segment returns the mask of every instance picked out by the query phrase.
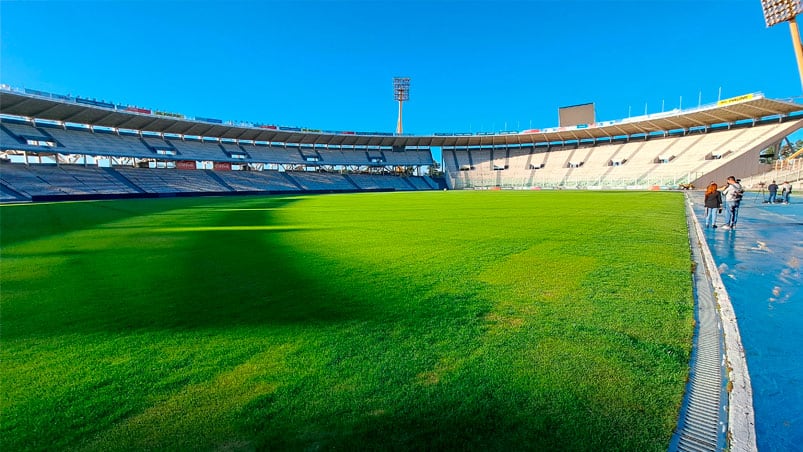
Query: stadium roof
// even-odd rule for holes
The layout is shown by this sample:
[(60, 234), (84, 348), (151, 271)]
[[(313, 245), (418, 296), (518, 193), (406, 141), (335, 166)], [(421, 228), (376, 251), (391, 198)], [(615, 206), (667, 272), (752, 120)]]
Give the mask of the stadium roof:
[(535, 129), (521, 133), (477, 134), (456, 134), (412, 135), (333, 133), (259, 128), (254, 126), (218, 123), (213, 123), (199, 118), (191, 119), (127, 111), (110, 104), (106, 107), (85, 104), (65, 96), (46, 97), (3, 87), (0, 91), (0, 113), (31, 118), (115, 128), (119, 128), (185, 135), (284, 143), (359, 146), (446, 146), (517, 145), (522, 144), (602, 139), (700, 127), (777, 116), (784, 116), (803, 111), (803, 105), (788, 101), (768, 99), (759, 94), (751, 94), (721, 101), (716, 104), (685, 110), (678, 110), (629, 118), (618, 121), (606, 121), (587, 126)]

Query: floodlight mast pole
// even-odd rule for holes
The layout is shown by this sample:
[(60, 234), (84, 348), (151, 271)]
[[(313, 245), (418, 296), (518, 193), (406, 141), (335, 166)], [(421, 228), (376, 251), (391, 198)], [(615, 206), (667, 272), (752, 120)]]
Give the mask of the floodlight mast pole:
[(402, 118), (403, 114), (403, 101), (399, 100), (398, 103), (398, 115), (396, 131), (397, 134), (402, 134), (403, 132)]
[(762, 6), (767, 27), (770, 27), (782, 22), (789, 22), (791, 36), (798, 66), (798, 70), (801, 81), (801, 88), (803, 88), (803, 45), (801, 42), (799, 29), (795, 17), (803, 11), (803, 7), (800, 0), (761, 0)]
[(796, 21), (796, 17), (792, 17), (789, 21), (790, 31), (792, 36), (792, 40), (795, 52), (798, 68), (799, 74), (801, 81), (801, 86), (803, 89), (803, 44), (801, 41), (799, 29), (798, 25)]
[(403, 102), (409, 100), (410, 77), (394, 77), (393, 81), (394, 89), (394, 98), (398, 103), (398, 116), (396, 134), (400, 135), (403, 133), (402, 118), (402, 108)]

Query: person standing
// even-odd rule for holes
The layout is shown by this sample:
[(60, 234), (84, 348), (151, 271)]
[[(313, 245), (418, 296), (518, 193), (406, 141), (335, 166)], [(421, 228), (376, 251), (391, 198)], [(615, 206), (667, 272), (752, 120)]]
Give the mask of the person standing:
[(784, 182), (781, 187), (782, 189), (782, 197), (784, 204), (789, 204), (790, 194), (791, 196), (792, 187), (789, 181), (784, 181)]
[(717, 214), (722, 212), (722, 196), (718, 188), (717, 184), (712, 182), (709, 185), (706, 190), (704, 198), (705, 214), (705, 228), (717, 228), (716, 224)]
[(778, 189), (778, 185), (777, 185), (775, 180), (773, 180), (771, 184), (768, 187), (769, 196), (768, 201), (770, 204), (774, 204), (776, 202), (776, 198)]
[(733, 175), (727, 178), (727, 187), (722, 192), (723, 197), (724, 195), (726, 220), (723, 229), (734, 229), (738, 219), (738, 212), (743, 194), (743, 188)]

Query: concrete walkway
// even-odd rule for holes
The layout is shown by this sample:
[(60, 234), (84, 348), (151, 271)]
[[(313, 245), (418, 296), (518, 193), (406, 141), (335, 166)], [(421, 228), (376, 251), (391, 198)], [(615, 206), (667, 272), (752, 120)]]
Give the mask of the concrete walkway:
[[(703, 452), (724, 450), (727, 446), (726, 434), (728, 423), (726, 410), (728, 393), (725, 385), (727, 370), (724, 365), (724, 353), (723, 332), (719, 308), (711, 276), (712, 270), (716, 273), (716, 265), (712, 259), (689, 198), (687, 196), (687, 219), (692, 257), (694, 264), (693, 278), (695, 302), (695, 322), (694, 343), (690, 359), (690, 372), (676, 430), (669, 447), (669, 452)], [(753, 430), (747, 429), (746, 434), (751, 435)]]
[[(765, 205), (758, 195), (747, 193), (742, 203), (737, 226), (734, 230), (704, 229), (704, 236), (730, 299), (736, 316), (746, 356), (752, 386), (757, 447), (762, 451), (797, 451), (803, 442), (803, 340), (803, 279), (800, 272), (803, 261), (803, 203), (793, 195), (790, 205)], [(690, 193), (697, 219), (702, 218), (702, 193)]]

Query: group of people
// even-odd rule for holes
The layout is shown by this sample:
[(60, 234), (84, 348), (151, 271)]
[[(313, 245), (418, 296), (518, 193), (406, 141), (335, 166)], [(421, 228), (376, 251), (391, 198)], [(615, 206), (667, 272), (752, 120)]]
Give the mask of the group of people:
[(781, 200), (777, 201), (777, 194), (779, 187), (774, 179), (771, 184), (766, 188), (768, 188), (769, 196), (768, 203), (773, 204), (777, 202), (783, 202), (785, 204), (789, 204), (790, 194), (791, 196), (792, 186), (788, 181), (784, 181), (780, 188), (781, 188)]
[(727, 178), (727, 185), (724, 189), (720, 191), (718, 186), (715, 182), (710, 183), (706, 190), (704, 199), (705, 211), (705, 227), (717, 228), (716, 222), (718, 213), (725, 212), (725, 224), (722, 229), (733, 229), (736, 225), (738, 217), (738, 211), (744, 192), (743, 188), (733, 175)]
[[(722, 226), (723, 229), (731, 229), (735, 228), (738, 218), (739, 207), (745, 191), (740, 183), (734, 176), (727, 177), (727, 186), (720, 191), (718, 186), (715, 182), (710, 183), (706, 190), (704, 199), (705, 213), (705, 228), (717, 228), (716, 222), (718, 214), (725, 213), (725, 225)], [(786, 180), (782, 185), (781, 199), (784, 204), (788, 204), (792, 189), (791, 184)], [(779, 186), (774, 181), (768, 186), (769, 196), (769, 203), (775, 203)]]

